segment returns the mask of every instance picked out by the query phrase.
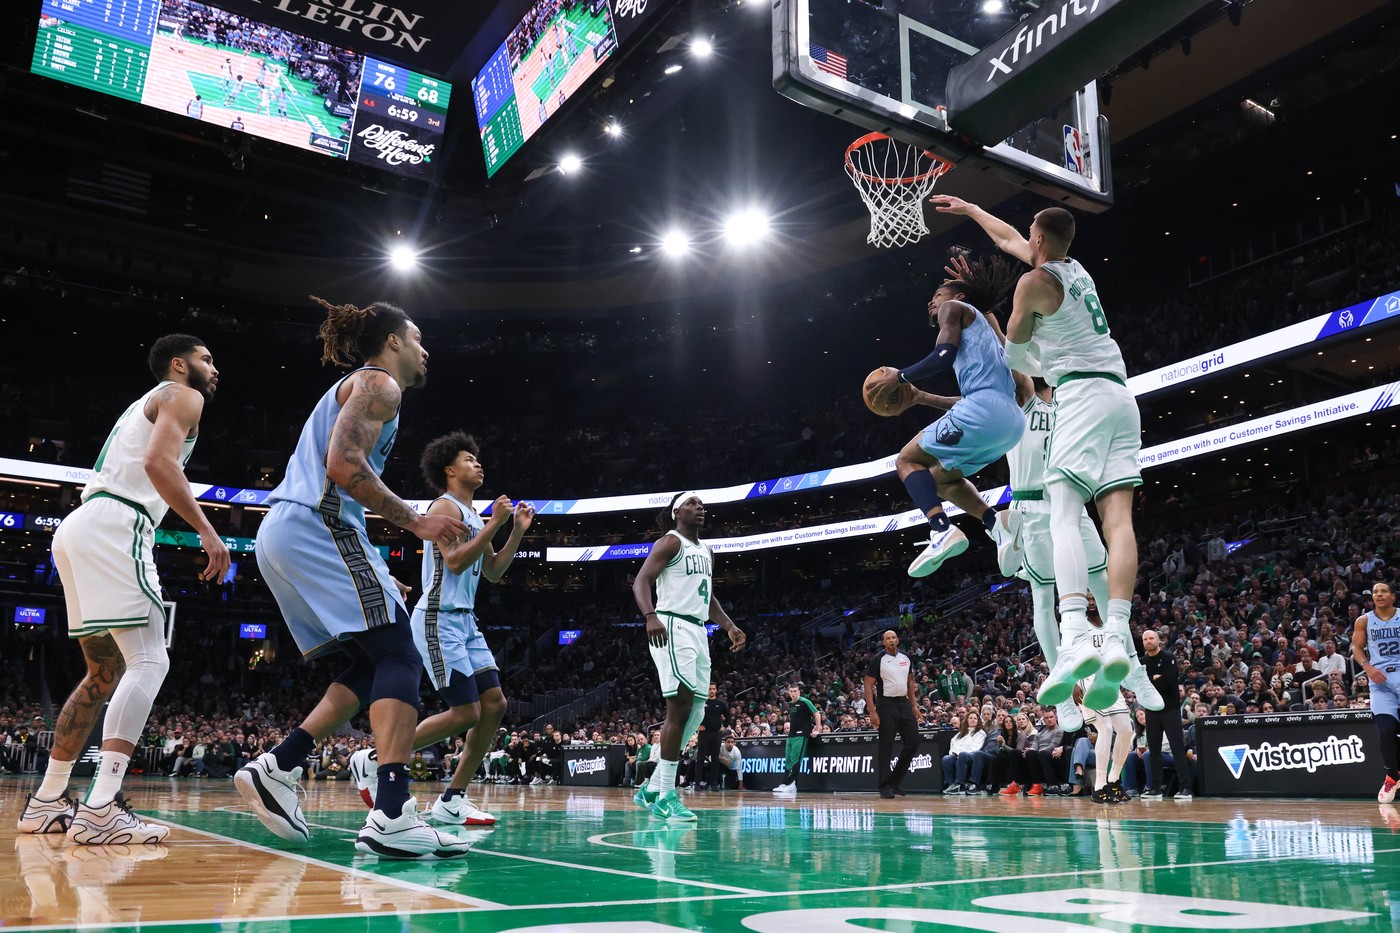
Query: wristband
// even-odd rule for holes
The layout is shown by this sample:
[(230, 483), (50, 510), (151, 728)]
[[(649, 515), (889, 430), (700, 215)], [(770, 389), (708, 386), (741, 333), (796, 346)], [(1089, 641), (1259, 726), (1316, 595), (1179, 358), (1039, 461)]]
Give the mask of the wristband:
[(657, 612), (653, 610), (648, 612), (644, 614), (644, 618), (654, 615), (658, 615), (658, 613)]

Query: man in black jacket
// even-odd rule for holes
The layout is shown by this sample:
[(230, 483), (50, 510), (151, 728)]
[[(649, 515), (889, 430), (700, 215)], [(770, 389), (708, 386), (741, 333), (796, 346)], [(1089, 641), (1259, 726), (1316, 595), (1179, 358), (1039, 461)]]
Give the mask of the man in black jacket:
[(1152, 683), (1163, 698), (1166, 706), (1160, 712), (1146, 711), (1147, 752), (1149, 756), (1148, 786), (1142, 795), (1143, 800), (1160, 799), (1164, 796), (1162, 742), (1164, 734), (1170, 746), (1179, 785), (1173, 799), (1185, 802), (1192, 800), (1193, 776), (1182, 729), (1180, 693), (1175, 658), (1163, 649), (1157, 631), (1149, 627), (1144, 629), (1142, 636), (1144, 651), (1142, 662)]
[(697, 768), (698, 788), (718, 787), (720, 774), (719, 753), (722, 733), (729, 723), (730, 714), (727, 702), (718, 698), (717, 685), (710, 683), (704, 715), (697, 734)]

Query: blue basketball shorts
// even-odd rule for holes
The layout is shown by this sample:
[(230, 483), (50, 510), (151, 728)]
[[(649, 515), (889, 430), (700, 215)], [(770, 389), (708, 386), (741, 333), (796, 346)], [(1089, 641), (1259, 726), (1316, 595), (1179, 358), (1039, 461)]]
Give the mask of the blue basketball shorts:
[(259, 569), (274, 596), (300, 651), (308, 660), (337, 650), (339, 641), (380, 626), (394, 624), (396, 617), (409, 615), (379, 551), (370, 544), (364, 530), (321, 515), (316, 511), (293, 502), (276, 502), (256, 533), (256, 550)]
[(411, 622), (414, 639), (434, 687), (440, 691), (448, 686), (453, 670), (470, 677), (481, 671), (497, 670), (497, 663), (478, 626), (478, 620), (473, 612), (457, 610), (429, 610), (421, 604), (412, 611)]
[(937, 459), (943, 469), (959, 471), (968, 478), (1002, 457), (1020, 441), (1025, 430), (1026, 418), (1013, 397), (991, 390), (984, 390), (965, 396), (940, 418), (925, 428), (919, 440), (920, 448)]

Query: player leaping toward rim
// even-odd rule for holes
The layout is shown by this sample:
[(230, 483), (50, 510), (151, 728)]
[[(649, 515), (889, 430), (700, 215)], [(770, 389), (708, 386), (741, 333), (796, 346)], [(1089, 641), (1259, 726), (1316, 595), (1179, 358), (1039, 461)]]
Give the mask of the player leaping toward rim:
[[(1132, 644), (1129, 620), (1138, 564), (1132, 519), (1133, 489), (1142, 483), (1138, 461), (1141, 438), (1140, 415), (1133, 395), (1126, 386), (1126, 366), (1111, 333), (1092, 278), (1067, 252), (1076, 232), (1073, 214), (1056, 206), (1037, 212), (1027, 237), (981, 208), (949, 195), (930, 198), (939, 211), (969, 216), (984, 229), (1000, 249), (1033, 267), (1018, 280), (1006, 332), (1006, 358), (1014, 370), (1043, 377), (1054, 389), (1055, 424), (1046, 458), (1046, 490), (1050, 500), (1055, 576), (1059, 593), (1062, 649), (1057, 663), (1037, 695), (1041, 703), (1056, 704), (1072, 691), (1074, 681), (1098, 672), (1105, 684), (1120, 684), (1131, 671), (1126, 645)], [(1087, 618), (1088, 575), (1086, 555), (1078, 524), (1087, 501), (1095, 501), (1107, 541), (1108, 611), (1102, 647), (1096, 650)]]
[[(697, 492), (681, 492), (662, 516), (668, 532), (655, 543), (633, 583), (633, 596), (644, 620), (651, 656), (657, 667), (662, 694), (666, 702), (666, 717), (661, 732), (661, 757), (648, 784), (638, 789), (633, 802), (667, 822), (693, 822), (697, 819), (681, 800), (674, 786), (681, 752), (698, 730), (704, 715), (711, 670), (707, 622), (718, 623), (728, 634), (733, 652), (742, 649), (747, 639), (713, 596), (713, 552), (698, 538), (705, 519), (705, 508)], [(653, 583), (657, 596), (653, 603)]]
[[(939, 329), (935, 351), (923, 360), (867, 387), (872, 392), (882, 394), (899, 379), (912, 384), (953, 368), (962, 396), (945, 414), (913, 437), (897, 455), (896, 470), (914, 503), (930, 522), (931, 540), (907, 569), (911, 578), (931, 575), (948, 559), (964, 552), (968, 545), (965, 533), (951, 525), (942, 503), (946, 499), (981, 521), (998, 548), (998, 563), (1019, 566), (1019, 513), (1008, 510), (1001, 516), (983, 501), (975, 487), (966, 479), (1000, 458), (1021, 439), (1026, 419), (1015, 401), (1015, 388), (1004, 355), (1000, 330), (990, 311), (1004, 300), (1015, 272), (1005, 263), (976, 262), (967, 268), (967, 275), (944, 282), (935, 292), (928, 305), (929, 326)], [(916, 402), (942, 408), (925, 393), (917, 393)]]

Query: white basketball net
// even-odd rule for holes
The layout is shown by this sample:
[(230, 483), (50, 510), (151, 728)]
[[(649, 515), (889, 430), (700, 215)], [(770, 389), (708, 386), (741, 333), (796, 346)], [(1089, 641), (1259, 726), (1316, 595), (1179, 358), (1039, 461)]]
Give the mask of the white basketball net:
[(882, 134), (872, 133), (860, 139), (847, 150), (845, 168), (871, 215), (871, 228), (866, 242), (884, 248), (905, 246), (916, 242), (929, 232), (924, 217), (923, 204), (936, 182), (952, 165), (932, 155), (920, 147), (900, 142)]

